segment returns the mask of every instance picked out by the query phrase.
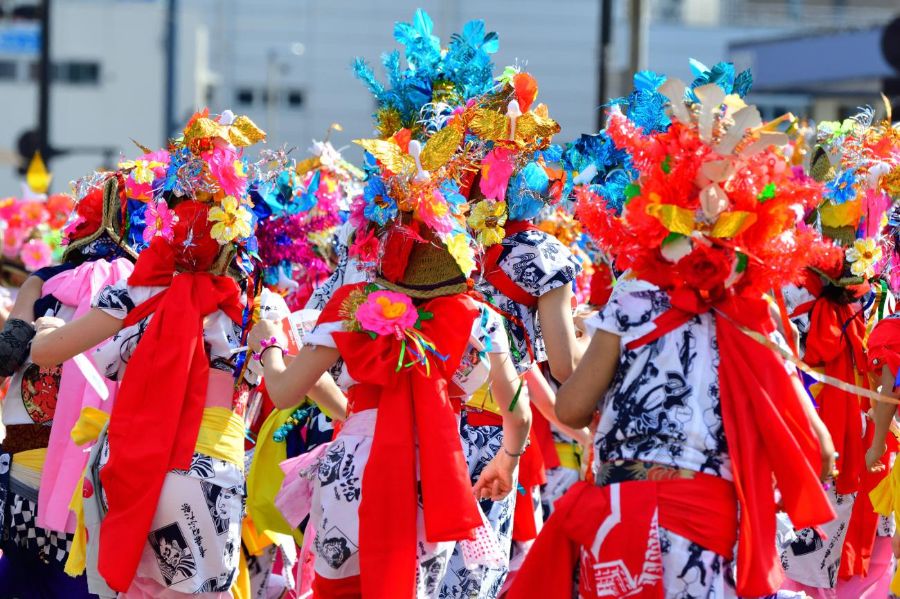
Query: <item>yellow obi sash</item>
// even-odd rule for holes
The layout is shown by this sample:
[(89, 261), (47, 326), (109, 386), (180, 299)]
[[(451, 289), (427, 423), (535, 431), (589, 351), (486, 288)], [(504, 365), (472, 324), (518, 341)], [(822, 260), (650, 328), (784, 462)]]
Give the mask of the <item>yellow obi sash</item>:
[(464, 405), (468, 407), (502, 416), (502, 410), (494, 400), (488, 384), (486, 383), (475, 393), (472, 396)]
[(38, 448), (15, 453), (12, 457), (12, 466), (10, 476), (18, 482), (27, 486), (33, 489), (39, 489), (42, 472), (47, 452), (47, 448)]
[[(892, 469), (888, 476), (883, 479), (869, 494), (875, 512), (885, 516), (893, 515), (895, 522), (900, 527), (900, 460)], [(894, 573), (890, 587), (891, 593), (895, 595), (900, 594), (900, 570)]]
[(556, 442), (555, 447), (560, 462), (560, 466), (569, 469), (580, 471), (581, 465), (582, 448), (578, 443)]

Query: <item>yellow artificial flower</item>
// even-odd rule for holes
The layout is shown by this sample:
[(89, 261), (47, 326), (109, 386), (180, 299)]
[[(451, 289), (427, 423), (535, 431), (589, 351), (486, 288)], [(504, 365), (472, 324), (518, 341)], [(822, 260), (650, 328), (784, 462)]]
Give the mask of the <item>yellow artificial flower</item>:
[(507, 205), (505, 201), (496, 202), (488, 200), (483, 200), (475, 205), (466, 222), (476, 231), (478, 241), (486, 247), (493, 245), (502, 241), (505, 235), (503, 227), (507, 220)]
[(445, 242), (448, 251), (462, 271), (464, 275), (468, 276), (476, 267), (474, 256), (474, 252), (468, 242), (467, 234), (462, 233), (458, 233), (447, 238)]
[(249, 210), (242, 206), (235, 197), (229, 195), (222, 200), (221, 205), (210, 208), (208, 216), (209, 220), (215, 222), (211, 230), (211, 236), (222, 245), (240, 238), (250, 237), (251, 232), (251, 222), (252, 216)]
[(123, 169), (134, 169), (132, 173), (132, 177), (135, 182), (141, 184), (151, 183), (154, 179), (155, 175), (153, 169), (165, 165), (157, 161), (135, 160), (131, 161), (120, 162), (118, 166)]
[(882, 250), (872, 238), (856, 240), (851, 248), (846, 251), (846, 260), (851, 264), (851, 271), (853, 275), (863, 277), (867, 279), (874, 277), (875, 273), (874, 268), (875, 264), (882, 259)]

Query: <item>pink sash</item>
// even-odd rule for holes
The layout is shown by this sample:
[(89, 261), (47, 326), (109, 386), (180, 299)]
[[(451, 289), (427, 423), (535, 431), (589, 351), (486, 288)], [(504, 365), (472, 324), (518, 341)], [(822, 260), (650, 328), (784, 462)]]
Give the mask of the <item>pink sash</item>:
[[(68, 507), (78, 481), (82, 475), (90, 447), (79, 447), (71, 440), (70, 433), (84, 407), (93, 407), (107, 412), (111, 410), (118, 384), (112, 381), (106, 381), (111, 398), (104, 402), (90, 386), (72, 360), (63, 363), (56, 409), (40, 486), (37, 521), (38, 526), (59, 532), (75, 532), (75, 518)], [(106, 286), (127, 278), (133, 270), (133, 264), (125, 258), (119, 258), (110, 263), (102, 260), (85, 263), (73, 269), (54, 276), (43, 284), (43, 295), (52, 294), (62, 303), (76, 308), (73, 320), (87, 313), (90, 309), (93, 297)], [(89, 357), (92, 350), (84, 353)]]

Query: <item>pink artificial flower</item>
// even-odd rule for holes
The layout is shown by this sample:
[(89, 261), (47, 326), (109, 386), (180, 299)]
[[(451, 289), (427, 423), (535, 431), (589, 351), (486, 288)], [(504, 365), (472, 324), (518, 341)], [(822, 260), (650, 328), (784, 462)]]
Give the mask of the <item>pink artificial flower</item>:
[(70, 237), (78, 228), (82, 224), (88, 220), (83, 215), (73, 212), (72, 215), (62, 230), (63, 240), (63, 244), (67, 244)]
[(148, 203), (145, 213), (145, 227), (143, 233), (143, 240), (148, 243), (156, 236), (161, 236), (168, 241), (173, 240), (174, 230), (174, 225), (178, 220), (173, 210), (170, 209), (165, 201), (160, 201)]
[(359, 194), (351, 200), (349, 215), (349, 221), (351, 225), (357, 228), (363, 228), (368, 222), (364, 215), (364, 211), (366, 207), (366, 200), (363, 194)]
[(356, 258), (363, 263), (376, 261), (378, 255), (379, 245), (379, 240), (374, 234), (374, 230), (367, 229), (364, 234), (355, 236), (353, 243), (349, 249), (348, 255)]
[(52, 260), (52, 251), (49, 245), (45, 241), (38, 239), (31, 239), (22, 246), (20, 257), (23, 264), (29, 271), (33, 272), (51, 264)]
[(444, 197), (439, 190), (435, 189), (432, 194), (423, 196), (418, 204), (417, 215), (421, 221), (434, 231), (438, 233), (449, 233), (453, 228), (453, 222), (448, 205)]
[(247, 175), (243, 164), (239, 158), (237, 151), (229, 147), (217, 147), (204, 155), (210, 172), (215, 179), (226, 196), (241, 197), (245, 194), (247, 182)]
[(168, 152), (164, 150), (160, 150), (144, 154), (132, 161), (127, 161), (119, 164), (124, 168), (132, 168), (131, 172), (125, 180), (126, 193), (128, 197), (145, 201), (152, 199), (153, 181), (165, 176), (170, 157)]
[(419, 317), (418, 312), (409, 297), (401, 293), (383, 290), (372, 293), (367, 297), (366, 301), (359, 306), (356, 313), (356, 318), (364, 330), (381, 335), (398, 334), (402, 331), (415, 325)]
[(496, 147), (486, 155), (482, 162), (482, 177), (480, 181), (480, 189), (486, 198), (501, 201), (505, 200), (508, 183), (514, 169), (513, 150), (501, 147)]

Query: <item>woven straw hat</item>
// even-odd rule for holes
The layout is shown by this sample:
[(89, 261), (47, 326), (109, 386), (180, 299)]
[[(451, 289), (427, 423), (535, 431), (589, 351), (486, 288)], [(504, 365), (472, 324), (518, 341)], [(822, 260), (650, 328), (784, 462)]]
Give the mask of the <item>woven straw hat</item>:
[(464, 293), (469, 290), (468, 280), (446, 248), (435, 242), (418, 243), (412, 248), (402, 279), (397, 282), (390, 282), (381, 277), (375, 278), (377, 284), (388, 289), (402, 293), (417, 299), (429, 299), (437, 297)]

